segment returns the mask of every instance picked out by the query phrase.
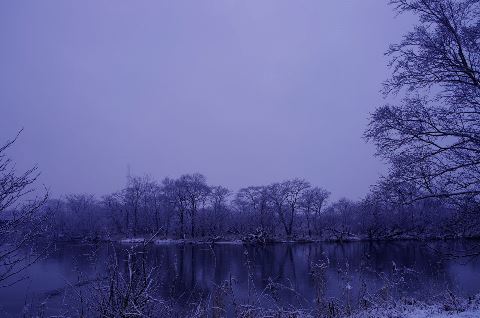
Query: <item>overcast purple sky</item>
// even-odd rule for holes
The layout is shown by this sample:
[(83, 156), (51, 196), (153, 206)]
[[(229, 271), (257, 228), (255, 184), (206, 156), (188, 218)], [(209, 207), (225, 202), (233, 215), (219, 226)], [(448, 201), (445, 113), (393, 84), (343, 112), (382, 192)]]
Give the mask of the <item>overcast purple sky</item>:
[(384, 0), (345, 1), (293, 0), (153, 1), (63, 1), (0, 1), (0, 137), (4, 140), (13, 136), (23, 126), (25, 130), (11, 155), (21, 169), (36, 163), (42, 172), (42, 180), (51, 190), (54, 196), (76, 192), (88, 192), (100, 195), (120, 189), (124, 185), (128, 163), (133, 174), (150, 174), (157, 179), (189, 172), (202, 172), (210, 183), (225, 185), (235, 190), (242, 186), (265, 184), (293, 177), (303, 177), (330, 190), (336, 198), (345, 196), (356, 199), (366, 194), (384, 168), (374, 155), (374, 147), (361, 140), (369, 113), (383, 102), (379, 94), (380, 82), (388, 77), (387, 59), (383, 55), (389, 43), (397, 41), (412, 23), (404, 17), (397, 17)]

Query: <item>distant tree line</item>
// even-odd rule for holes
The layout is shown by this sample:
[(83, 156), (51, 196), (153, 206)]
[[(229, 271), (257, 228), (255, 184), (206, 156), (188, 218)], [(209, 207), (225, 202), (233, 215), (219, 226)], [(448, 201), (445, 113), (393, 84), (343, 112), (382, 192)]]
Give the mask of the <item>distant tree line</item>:
[(377, 188), (362, 200), (354, 201), (345, 198), (328, 203), (330, 192), (301, 179), (294, 179), (263, 186), (250, 186), (233, 193), (225, 187), (209, 185), (202, 174), (184, 174), (176, 179), (166, 178), (159, 182), (147, 176), (128, 178), (127, 186), (121, 190), (98, 199), (88, 194), (67, 195), (64, 199), (49, 200), (44, 207), (45, 212), (52, 215), (49, 228), (51, 237), (58, 240), (87, 239), (91, 240), (148, 237), (155, 235), (159, 238), (220, 240), (225, 239), (240, 239), (253, 242), (265, 242), (283, 239), (329, 240), (343, 241), (361, 239), (441, 238), (472, 237), (479, 235), (479, 223), (457, 208), (445, 204), (441, 199), (432, 198), (405, 205), (392, 199), (392, 194)]

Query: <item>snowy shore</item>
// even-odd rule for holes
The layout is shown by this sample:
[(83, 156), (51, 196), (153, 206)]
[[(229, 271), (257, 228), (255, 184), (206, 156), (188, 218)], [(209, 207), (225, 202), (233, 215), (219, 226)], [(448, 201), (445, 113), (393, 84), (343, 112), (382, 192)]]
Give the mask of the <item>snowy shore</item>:
[(458, 300), (455, 304), (439, 302), (432, 304), (427, 304), (419, 302), (416, 302), (412, 304), (398, 304), (387, 306), (382, 306), (372, 309), (359, 312), (351, 316), (354, 318), (378, 318), (382, 317), (395, 318), (476, 318), (480, 317), (480, 297), (479, 296), (468, 300)]
[(127, 238), (107, 239), (104, 241), (117, 242), (124, 244), (141, 244), (145, 242), (153, 243), (158, 245), (177, 244), (189, 244), (193, 245), (214, 244), (256, 245), (261, 244), (283, 243), (287, 244), (316, 243), (338, 243), (361, 242), (369, 242), (414, 241), (439, 241), (462, 240), (478, 240), (478, 238), (439, 238), (435, 237), (423, 238), (415, 238), (407, 237), (391, 239), (373, 239), (354, 237), (345, 240), (325, 239), (318, 239), (298, 238), (294, 239), (278, 238), (270, 238), (265, 240), (259, 239), (260, 240), (241, 238), (210, 238), (188, 239), (173, 239), (169, 238), (159, 239), (153, 239), (141, 237), (136, 237), (134, 238)]

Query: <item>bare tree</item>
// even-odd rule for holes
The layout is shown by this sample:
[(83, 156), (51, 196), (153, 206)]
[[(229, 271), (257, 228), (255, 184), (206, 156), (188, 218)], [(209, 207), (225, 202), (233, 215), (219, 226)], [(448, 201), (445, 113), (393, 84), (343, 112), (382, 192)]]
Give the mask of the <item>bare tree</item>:
[(47, 191), (40, 197), (36, 196), (35, 188), (33, 186), (37, 180), (39, 174), (36, 166), (21, 173), (17, 173), (14, 163), (7, 156), (7, 152), (17, 139), (21, 131), (20, 131), (15, 138), (0, 146), (0, 284), (5, 285), (9, 285), (14, 283), (23, 278), (17, 275), (35, 262), (43, 254), (41, 253), (30, 255), (24, 251), (44, 229), (46, 216), (40, 212), (40, 208), (47, 199), (48, 195)]
[(161, 188), (156, 181), (150, 180), (145, 185), (145, 189), (144, 206), (146, 210), (149, 210), (149, 213), (153, 219), (154, 227), (152, 233), (157, 233), (163, 228), (168, 234), (168, 230), (170, 221), (169, 209), (165, 209), (163, 193)]
[(312, 235), (312, 223), (314, 224), (316, 229), (318, 230), (318, 222), (324, 203), (330, 194), (328, 191), (318, 187), (315, 187), (305, 190), (302, 195), (300, 205), (307, 221), (307, 228), (309, 237), (313, 236)]
[(178, 185), (183, 193), (186, 197), (188, 204), (188, 211), (190, 215), (191, 227), (190, 235), (194, 239), (196, 232), (196, 217), (201, 204), (206, 201), (210, 192), (210, 189), (206, 183), (206, 178), (202, 175), (198, 173), (193, 174), (189, 174), (183, 175), (178, 179)]
[(102, 198), (102, 202), (104, 206), (107, 210), (109, 214), (109, 218), (111, 227), (110, 230), (112, 230), (119, 234), (127, 235), (129, 227), (129, 216), (128, 211), (125, 207), (123, 203), (123, 191), (120, 191), (107, 195)]
[(270, 215), (268, 204), (269, 197), (268, 193), (268, 188), (264, 186), (252, 186), (243, 188), (238, 191), (235, 200), (235, 204), (243, 210), (247, 209), (251, 211), (255, 219), (256, 226), (259, 220), (260, 229), (263, 233), (267, 228), (267, 226), (272, 224), (271, 216), (269, 219), (269, 213)]
[(185, 238), (185, 220), (187, 208), (188, 203), (186, 193), (178, 180), (171, 179), (166, 177), (162, 182), (162, 190), (164, 199), (166, 203), (169, 207), (173, 207), (177, 212), (179, 218), (180, 228), (180, 234), (182, 238)]
[(211, 216), (211, 226), (210, 230), (216, 234), (217, 234), (223, 230), (225, 222), (226, 214), (228, 210), (228, 198), (231, 194), (231, 192), (228, 188), (221, 186), (215, 186), (210, 188), (209, 200), (210, 202), (212, 215)]
[(327, 227), (327, 229), (335, 240), (344, 241), (348, 239), (353, 236), (353, 229), (356, 224), (357, 226), (359, 215), (358, 211), (359, 211), (357, 204), (354, 202), (345, 198), (342, 198), (331, 205), (325, 213), (330, 216), (330, 221)]
[(300, 203), (300, 199), (304, 191), (305, 191), (311, 186), (307, 181), (300, 179), (294, 179), (272, 184), (268, 188), (268, 195), (274, 206), (279, 217), (280, 222), (284, 226), (285, 234), (289, 237), (293, 234), (294, 222), (298, 207)]
[(141, 244), (119, 252), (113, 246), (109, 256), (106, 273), (106, 277), (99, 280), (94, 286), (91, 291), (91, 298), (89, 301), (91, 315), (97, 315), (101, 317), (149, 317), (166, 316), (170, 315), (170, 308), (162, 301), (156, 298), (159, 286), (158, 277), (159, 268), (151, 262), (148, 248), (148, 244), (154, 237)]
[[(146, 200), (147, 190), (151, 181), (149, 176), (140, 177), (136, 176), (134, 177), (129, 177), (128, 180), (127, 186), (124, 191), (124, 203), (126, 208), (129, 215), (133, 216), (133, 223), (132, 230), (133, 236), (135, 236), (144, 230), (145, 222), (148, 214), (147, 210), (148, 206), (145, 201)], [(140, 223), (143, 219), (143, 224)]]
[(99, 230), (97, 226), (99, 224), (101, 216), (98, 205), (94, 196), (90, 194), (72, 194), (66, 196), (66, 200), (67, 206), (72, 213), (70, 215), (75, 221), (75, 226), (69, 230), (73, 233), (77, 233), (84, 238), (88, 236), (97, 237), (99, 233), (95, 233)]
[(413, 13), (419, 17), (419, 23), (412, 32), (407, 33), (399, 44), (392, 45), (386, 54), (392, 58), (391, 63), (393, 70), (391, 78), (384, 83), (384, 95), (403, 94), (403, 101), (397, 105), (386, 105), (377, 109), (371, 117), (366, 137), (376, 144), (379, 155), (387, 159), (391, 164), (391, 171), (384, 181), (408, 191), (402, 195), (410, 201), (433, 197), (448, 198), (456, 202), (470, 201), (477, 204), (480, 191), (480, 2), (476, 0), (395, 0), (390, 1), (400, 13)]

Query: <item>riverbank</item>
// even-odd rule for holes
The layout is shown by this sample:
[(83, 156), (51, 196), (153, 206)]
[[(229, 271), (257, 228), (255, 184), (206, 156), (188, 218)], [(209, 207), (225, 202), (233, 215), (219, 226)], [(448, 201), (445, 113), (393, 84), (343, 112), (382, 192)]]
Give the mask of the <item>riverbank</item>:
[(284, 244), (326, 243), (340, 243), (363, 242), (397, 242), (405, 241), (428, 242), (451, 241), (480, 241), (480, 237), (476, 236), (470, 236), (466, 237), (462, 236), (421, 236), (417, 237), (413, 236), (401, 236), (384, 238), (373, 238), (358, 236), (352, 236), (343, 239), (331, 238), (319, 238), (297, 237), (293, 238), (277, 237), (264, 237), (253, 235), (249, 235), (241, 237), (237, 236), (217, 237), (211, 237), (187, 238), (183, 239), (179, 238), (160, 238), (152, 236), (123, 237), (118, 235), (114, 236), (98, 237), (45, 238), (46, 241), (54, 243), (71, 243), (75, 244), (86, 243), (98, 243), (102, 242), (107, 243), (136, 244), (147, 244), (166, 245), (170, 244), (175, 245), (185, 244), (192, 245), (205, 245), (224, 244), (247, 245)]
[(371, 309), (363, 310), (351, 316), (353, 318), (379, 318), (383, 317), (396, 318), (476, 318), (480, 317), (480, 295), (469, 299), (458, 299), (454, 298), (430, 304), (416, 301), (395, 303), (376, 307)]
[(110, 242), (116, 242), (124, 244), (142, 244), (146, 242), (159, 245), (174, 244), (206, 245), (219, 244), (255, 245), (270, 244), (294, 244), (317, 243), (341, 243), (364, 242), (384, 242), (407, 241), (449, 241), (464, 240), (473, 241), (480, 240), (478, 237), (460, 237), (456, 238), (434, 237), (424, 237), (416, 238), (408, 237), (384, 239), (373, 239), (356, 237), (344, 240), (328, 239), (320, 239), (298, 238), (294, 239), (272, 238), (261, 240), (243, 239), (232, 237), (234, 238), (219, 238), (179, 239), (173, 239), (169, 238), (161, 239), (155, 239), (140, 237), (134, 238), (126, 238), (110, 239), (104, 240)]
[(353, 318), (476, 318), (480, 317), (480, 294), (470, 299), (457, 298), (445, 299), (442, 301), (428, 303), (419, 301), (412, 299), (386, 303), (369, 308), (361, 308), (352, 312), (346, 308), (331, 308), (321, 314), (302, 309), (286, 310), (282, 308), (274, 310), (269, 310), (258, 308), (254, 310), (257, 314), (252, 317), (295, 317), (299, 318), (330, 317), (342, 318), (346, 317)]

